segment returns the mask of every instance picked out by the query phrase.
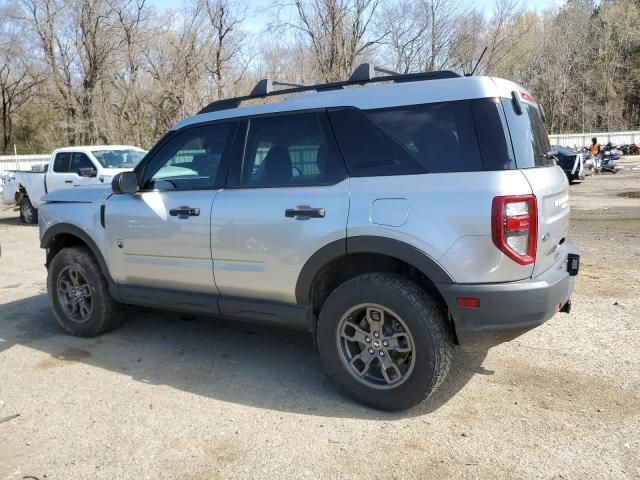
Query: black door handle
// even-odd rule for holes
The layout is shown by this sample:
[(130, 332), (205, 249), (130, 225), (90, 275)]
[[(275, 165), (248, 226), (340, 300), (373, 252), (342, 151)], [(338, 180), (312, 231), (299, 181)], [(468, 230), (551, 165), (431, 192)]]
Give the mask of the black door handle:
[(325, 218), (325, 208), (314, 208), (305, 205), (301, 205), (296, 207), (295, 209), (285, 209), (285, 217), (290, 218), (302, 218), (300, 219), (309, 218)]
[(71, 180), (65, 180), (65, 184), (66, 183), (70, 184), (74, 182)]
[(169, 213), (172, 216), (177, 216), (180, 218), (185, 218), (189, 216), (200, 216), (200, 208), (194, 208), (186, 206), (181, 206), (170, 210)]

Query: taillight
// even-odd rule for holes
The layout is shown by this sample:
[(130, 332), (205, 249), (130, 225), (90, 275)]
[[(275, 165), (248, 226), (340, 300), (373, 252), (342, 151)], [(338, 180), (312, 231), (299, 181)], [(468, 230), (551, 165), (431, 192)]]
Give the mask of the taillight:
[(522, 265), (534, 264), (537, 245), (537, 204), (535, 195), (520, 195), (518, 196), (498, 196), (493, 199), (492, 208), (492, 237), (495, 245), (510, 258)]

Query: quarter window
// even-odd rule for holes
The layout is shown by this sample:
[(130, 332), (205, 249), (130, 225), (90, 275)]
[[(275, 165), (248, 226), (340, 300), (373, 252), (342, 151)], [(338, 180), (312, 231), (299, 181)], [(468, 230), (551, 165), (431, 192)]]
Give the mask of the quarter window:
[(444, 172), (480, 171), (484, 169), (481, 157), (470, 107), (467, 101), (457, 101), (408, 106), (378, 110), (367, 111), (366, 114), (392, 138), (406, 149), (427, 171), (435, 173)]

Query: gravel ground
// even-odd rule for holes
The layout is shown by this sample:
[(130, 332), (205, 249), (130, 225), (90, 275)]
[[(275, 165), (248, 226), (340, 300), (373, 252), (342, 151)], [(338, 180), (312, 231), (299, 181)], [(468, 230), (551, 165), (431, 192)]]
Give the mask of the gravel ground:
[(298, 333), (140, 309), (129, 309), (127, 322), (115, 332), (91, 340), (66, 336), (55, 323), (47, 302), (43, 251), (38, 248), (37, 227), (20, 225), (13, 210), (0, 212), (0, 478), (14, 479), (315, 478), (564, 478), (640, 478), (640, 319), (640, 199), (617, 197), (620, 192), (640, 191), (640, 157), (623, 160), (626, 170), (616, 175), (604, 174), (571, 186), (572, 221), (571, 236), (583, 253), (572, 314), (560, 314), (539, 328), (511, 342), (478, 354), (457, 353), (455, 367), (439, 391), (424, 403), (402, 414), (385, 414), (359, 406), (342, 396), (325, 376), (309, 336)]

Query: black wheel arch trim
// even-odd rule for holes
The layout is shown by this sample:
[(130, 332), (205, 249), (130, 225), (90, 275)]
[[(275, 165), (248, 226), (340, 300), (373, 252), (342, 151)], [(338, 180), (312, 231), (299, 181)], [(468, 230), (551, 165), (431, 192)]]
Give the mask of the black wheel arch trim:
[[(40, 244), (41, 248), (48, 249), (56, 236), (64, 234), (75, 236), (85, 244), (90, 249), (97, 261), (104, 276), (108, 283), (111, 291), (116, 286), (111, 276), (106, 262), (99, 248), (90, 236), (80, 228), (74, 225), (67, 223), (59, 223), (52, 226), (43, 234)], [(48, 261), (46, 266), (48, 267)]]
[(317, 275), (324, 266), (334, 260), (354, 254), (363, 253), (379, 254), (395, 258), (415, 267), (435, 284), (453, 284), (454, 280), (445, 269), (423, 251), (402, 241), (385, 237), (364, 235), (348, 237), (334, 241), (322, 247), (309, 258), (300, 272), (296, 286), (296, 300), (298, 304), (305, 305), (311, 303), (312, 287)]

